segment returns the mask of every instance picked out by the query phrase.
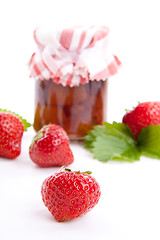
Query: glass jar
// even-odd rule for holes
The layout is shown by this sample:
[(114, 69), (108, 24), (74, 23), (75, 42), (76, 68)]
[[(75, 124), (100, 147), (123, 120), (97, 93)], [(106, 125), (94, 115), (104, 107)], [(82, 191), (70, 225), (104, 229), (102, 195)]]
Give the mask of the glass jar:
[(78, 86), (70, 87), (69, 85), (65, 86), (55, 83), (51, 78), (48, 80), (43, 80), (37, 79), (35, 85), (35, 106), (34, 129), (37, 131), (41, 129), (45, 125), (51, 123), (57, 124), (65, 129), (69, 136), (70, 140), (78, 140), (83, 139), (89, 130), (93, 129), (93, 126), (96, 125), (102, 124), (102, 122), (106, 120), (106, 100), (107, 84), (107, 80), (103, 81), (102, 80), (96, 81), (97, 80), (91, 81), (85, 84), (81, 84)]

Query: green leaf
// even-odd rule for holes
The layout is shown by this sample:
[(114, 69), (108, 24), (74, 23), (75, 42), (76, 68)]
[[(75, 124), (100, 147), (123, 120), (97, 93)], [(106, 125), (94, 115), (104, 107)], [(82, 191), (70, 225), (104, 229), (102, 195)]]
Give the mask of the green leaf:
[(128, 161), (132, 162), (140, 159), (141, 152), (139, 150), (134, 139), (130, 130), (127, 126), (122, 123), (118, 123), (114, 122), (112, 124), (105, 122), (104, 121), (103, 126), (96, 126), (93, 130), (89, 131), (88, 135), (85, 138), (84, 146), (95, 156), (93, 157), (99, 160), (99, 161), (106, 162), (110, 160)]
[(160, 158), (160, 125), (150, 125), (150, 126), (143, 128), (140, 133), (137, 140), (137, 144), (139, 148), (143, 153), (143, 154), (147, 155), (151, 157)]
[(24, 119), (20, 116), (14, 112), (4, 109), (0, 109), (0, 112), (7, 112), (13, 114), (19, 118), (22, 122), (24, 126), (24, 131), (27, 131), (27, 128), (31, 126), (32, 125), (28, 122), (26, 122), (28, 121)]
[(91, 150), (93, 147), (93, 143), (96, 139), (96, 136), (103, 136), (105, 131), (105, 130), (104, 126), (98, 125), (93, 127), (95, 128), (94, 129), (90, 131), (89, 131), (87, 136), (85, 136), (84, 147), (87, 149)]
[(124, 138), (128, 140), (128, 141), (135, 142), (135, 141), (131, 132), (129, 128), (129, 127), (122, 123), (113, 122), (113, 124), (107, 123), (108, 122), (103, 122), (103, 123), (106, 128), (105, 127), (105, 132), (106, 134), (110, 134), (116, 136), (117, 136), (123, 139)]

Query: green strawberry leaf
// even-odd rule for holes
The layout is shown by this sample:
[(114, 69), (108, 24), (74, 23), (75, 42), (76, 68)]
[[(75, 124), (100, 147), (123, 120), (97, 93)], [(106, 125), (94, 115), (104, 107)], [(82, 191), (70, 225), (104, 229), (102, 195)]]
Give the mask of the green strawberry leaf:
[(19, 118), (22, 122), (24, 126), (24, 131), (28, 131), (26, 130), (32, 125), (28, 122), (26, 122), (28, 121), (24, 119), (20, 116), (14, 112), (4, 109), (0, 109), (0, 112), (7, 112), (13, 114)]
[(114, 122), (112, 124), (105, 122), (104, 122), (102, 126), (95, 126), (93, 130), (89, 131), (87, 136), (85, 137), (84, 146), (86, 148), (92, 153), (93, 153), (94, 158), (98, 159), (99, 161), (106, 162), (110, 160), (128, 161), (132, 162), (140, 159), (141, 153), (138, 147), (137, 146), (135, 141), (130, 130), (127, 126), (122, 123), (118, 123)]
[(96, 136), (103, 136), (104, 134), (105, 129), (104, 126), (99, 125), (96, 125), (95, 127), (94, 125), (94, 129), (89, 131), (87, 136), (85, 136), (84, 147), (87, 149), (91, 150), (93, 147), (93, 143), (96, 139)]
[(150, 126), (143, 128), (140, 133), (137, 140), (137, 144), (139, 148), (143, 153), (144, 154), (148, 156), (156, 158), (160, 158), (160, 125), (150, 125)]

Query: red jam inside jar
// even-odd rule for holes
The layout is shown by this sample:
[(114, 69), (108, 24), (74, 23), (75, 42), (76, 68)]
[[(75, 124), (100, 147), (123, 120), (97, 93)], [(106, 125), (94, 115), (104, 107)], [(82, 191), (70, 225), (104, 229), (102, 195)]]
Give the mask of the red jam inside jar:
[(102, 122), (106, 120), (106, 102), (107, 84), (107, 80), (103, 81), (102, 80), (98, 81), (94, 80), (82, 85), (72, 87), (68, 86), (63, 86), (54, 82), (53, 79), (46, 80), (42, 80), (38, 79), (35, 84), (35, 106), (34, 129), (37, 131), (41, 129), (45, 125), (52, 123), (57, 124), (64, 128), (69, 136), (70, 140), (82, 140), (89, 130), (93, 129), (94, 126), (102, 124)]

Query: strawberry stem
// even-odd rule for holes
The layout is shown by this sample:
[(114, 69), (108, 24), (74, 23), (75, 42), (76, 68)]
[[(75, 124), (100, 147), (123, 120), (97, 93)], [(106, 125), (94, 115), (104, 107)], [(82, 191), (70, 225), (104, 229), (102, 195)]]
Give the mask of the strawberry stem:
[(67, 171), (71, 172), (71, 169), (65, 168), (65, 171)]

